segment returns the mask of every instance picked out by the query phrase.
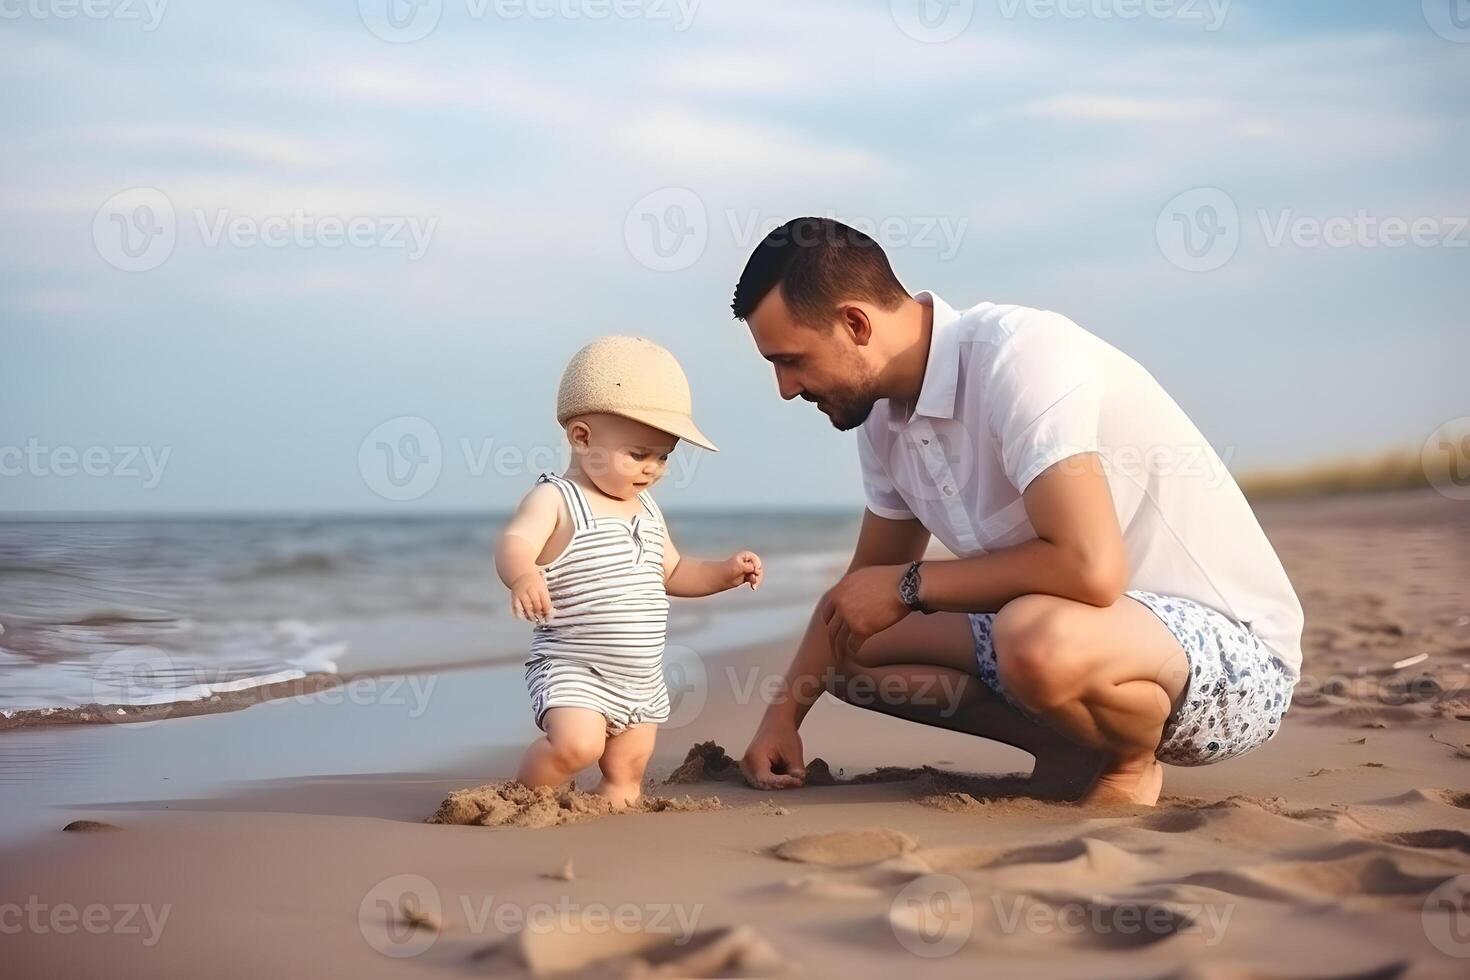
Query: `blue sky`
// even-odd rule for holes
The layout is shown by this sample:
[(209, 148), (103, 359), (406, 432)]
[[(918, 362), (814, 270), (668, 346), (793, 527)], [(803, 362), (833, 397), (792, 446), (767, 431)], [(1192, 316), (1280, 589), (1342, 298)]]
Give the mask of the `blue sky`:
[[(1195, 0), (937, 0), (867, 3), (638, 0), (427, 0), (386, 20), (382, 0), (324, 4), (93, 0), (95, 16), (67, 16), (69, 0), (8, 0), (0, 6), (0, 220), (0, 511), (427, 511), (510, 506), (561, 440), (551, 413), (560, 367), (578, 346), (603, 332), (643, 333), (674, 349), (692, 379), (699, 422), (724, 452), (685, 460), (662, 494), (669, 506), (861, 506), (853, 446), (807, 403), (784, 404), (727, 302), (746, 253), (764, 228), (799, 213), (829, 214), (876, 229), (904, 282), (965, 306), (985, 299), (1056, 308), (1137, 358), (1161, 380), (1238, 471), (1420, 444), (1440, 422), (1467, 414), (1470, 181), (1470, 4)], [(397, 451), (430, 464), (405, 490), (372, 469)], [(1171, 235), (1229, 232), (1193, 259)], [(1419, 239), (1390, 247), (1395, 220)], [(1328, 245), (1312, 235), (1334, 224), (1346, 238)]]

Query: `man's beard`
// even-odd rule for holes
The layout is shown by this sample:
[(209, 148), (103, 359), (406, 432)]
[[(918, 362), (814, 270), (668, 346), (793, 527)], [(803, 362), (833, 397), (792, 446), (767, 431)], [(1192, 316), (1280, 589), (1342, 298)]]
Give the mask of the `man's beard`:
[(838, 431), (847, 431), (862, 425), (870, 414), (879, 396), (876, 391), (876, 384), (872, 379), (868, 379), (846, 390), (824, 394), (817, 399), (833, 425)]

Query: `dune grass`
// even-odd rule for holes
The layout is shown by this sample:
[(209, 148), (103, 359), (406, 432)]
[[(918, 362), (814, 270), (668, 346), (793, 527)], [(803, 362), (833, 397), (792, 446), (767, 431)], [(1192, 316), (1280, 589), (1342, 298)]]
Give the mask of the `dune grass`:
[(1432, 478), (1437, 480), (1447, 476), (1452, 459), (1449, 455), (1424, 457), (1417, 451), (1399, 450), (1368, 458), (1330, 460), (1293, 470), (1259, 471), (1242, 474), (1237, 480), (1245, 494), (1254, 500), (1320, 496), (1349, 493), (1429, 488)]

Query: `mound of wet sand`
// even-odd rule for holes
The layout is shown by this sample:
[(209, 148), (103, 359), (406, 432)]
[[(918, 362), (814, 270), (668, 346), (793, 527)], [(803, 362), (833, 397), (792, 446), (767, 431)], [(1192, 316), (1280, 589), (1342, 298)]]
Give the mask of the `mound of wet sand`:
[(664, 780), (665, 784), (686, 784), (713, 781), (739, 782), (742, 778), (737, 762), (727, 754), (722, 746), (711, 740), (694, 744), (688, 751), (683, 762)]
[(724, 806), (717, 797), (698, 798), (645, 796), (630, 807), (618, 808), (602, 797), (574, 789), (530, 788), (513, 781), (501, 781), (452, 792), (426, 822), (437, 824), (544, 828), (617, 813), (686, 812), (719, 810)]
[[(664, 780), (665, 784), (679, 785), (706, 782), (744, 782), (738, 762), (731, 757), (722, 746), (712, 740), (694, 744), (688, 751), (682, 763)], [(834, 774), (829, 764), (822, 758), (815, 758), (806, 764), (805, 787), (824, 786), (858, 785), (916, 780), (927, 777), (939, 782), (963, 777), (927, 766), (917, 768), (885, 766), (848, 777)]]

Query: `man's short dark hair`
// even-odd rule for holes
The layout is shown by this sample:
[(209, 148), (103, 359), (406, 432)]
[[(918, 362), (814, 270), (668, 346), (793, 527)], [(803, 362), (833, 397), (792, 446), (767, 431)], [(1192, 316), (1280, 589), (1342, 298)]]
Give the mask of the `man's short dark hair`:
[(745, 321), (758, 305), (778, 284), (795, 321), (806, 325), (823, 326), (832, 320), (838, 303), (849, 299), (870, 302), (885, 310), (895, 309), (908, 295), (896, 277), (881, 246), (864, 232), (828, 218), (802, 217), (791, 220), (770, 232), (754, 249), (735, 288), (732, 307), (735, 318)]

